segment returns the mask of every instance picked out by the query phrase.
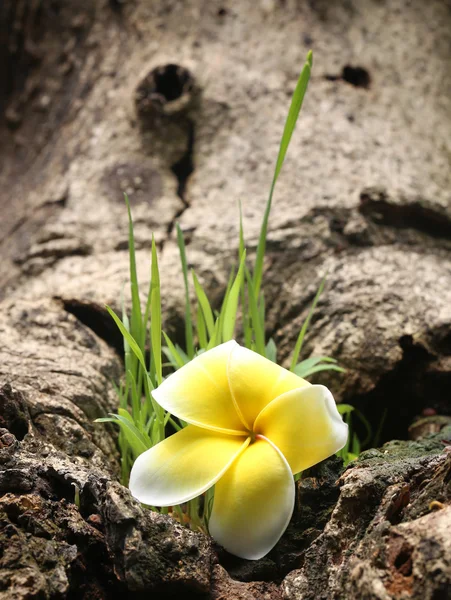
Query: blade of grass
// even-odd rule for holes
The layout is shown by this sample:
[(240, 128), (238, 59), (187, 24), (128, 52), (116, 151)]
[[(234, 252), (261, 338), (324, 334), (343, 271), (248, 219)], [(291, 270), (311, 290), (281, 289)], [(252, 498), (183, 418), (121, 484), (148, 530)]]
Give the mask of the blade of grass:
[(318, 289), (311, 306), (308, 314), (303, 324), (300, 332), (298, 336), (292, 358), (290, 369), (292, 371), (294, 370), (298, 362), (298, 360), (302, 347), (305, 335), (309, 326), (311, 319), (317, 304), (325, 285), (325, 276), (321, 282)]
[(129, 227), (129, 241), (130, 279), (132, 303), (131, 324), (131, 332), (139, 341), (141, 344), (142, 324), (142, 315), (139, 294), (139, 288), (137, 274), (135, 248), (133, 223), (129, 199), (125, 193), (124, 195), (128, 213)]
[(306, 370), (294, 368), (293, 372), (300, 377), (306, 378), (318, 372), (324, 371), (328, 371), (347, 372), (344, 368), (328, 363), (327, 364), (319, 365)]
[(354, 413), (364, 426), (366, 430), (366, 436), (362, 442), (361, 441), (361, 446), (363, 447), (369, 444), (371, 440), (372, 436), (372, 427), (370, 423), (363, 413), (359, 410), (355, 408)]
[(219, 328), (221, 335), (223, 335), (223, 329), (225, 314), (227, 308), (230, 292), (236, 277), (235, 269), (232, 267), (229, 277), (226, 289), (223, 300), (221, 304), (221, 308), (218, 316), (220, 321)]
[[(252, 334), (250, 326), (248, 310), (246, 303), (246, 279), (244, 276), (241, 283), (240, 291), (241, 313), (243, 334), (245, 347), (249, 348), (252, 341)], [(243, 225), (241, 201), (239, 203), (239, 223), (240, 227), (239, 234), (239, 259), (240, 263), (245, 250), (244, 229)]]
[(197, 335), (198, 339), (199, 347), (204, 350), (206, 349), (208, 344), (207, 331), (203, 314), (200, 305), (198, 305), (197, 312)]
[(98, 419), (94, 422), (112, 422), (118, 424), (121, 428), (136, 458), (150, 447), (146, 442), (144, 437), (131, 420), (130, 420), (124, 416), (117, 414), (111, 414), (111, 416)]
[(215, 329), (215, 322), (212, 310), (208, 299), (201, 285), (198, 280), (194, 270), (192, 270), (192, 274), (197, 300), (202, 310), (209, 337), (213, 336)]
[(138, 422), (140, 415), (141, 410), (140, 409), (140, 399), (137, 392), (136, 383), (133, 376), (133, 374), (130, 370), (127, 375), (130, 379), (131, 383), (130, 388), (131, 395), (132, 413), (133, 421)]
[(224, 312), (224, 320), (222, 326), (222, 341), (225, 342), (232, 339), (234, 335), (239, 298), (243, 278), (244, 268), (246, 256), (246, 252), (244, 251), (241, 258), (238, 272), (232, 286), (227, 296), (227, 303)]
[(213, 334), (210, 339), (207, 346), (207, 350), (208, 350), (216, 346), (220, 343), (220, 320), (221, 319), (217, 318), (215, 323), (215, 327), (213, 333)]
[(273, 338), (270, 338), (270, 339), (266, 345), (265, 352), (267, 358), (273, 362), (277, 363), (277, 348)]
[(168, 347), (168, 352), (165, 352), (166, 356), (168, 357), (175, 369), (181, 368), (185, 363), (176, 348), (173, 343), (165, 332), (163, 330), (163, 335), (165, 340)]
[(331, 357), (325, 356), (312, 356), (306, 359), (305, 359), (297, 364), (296, 367), (297, 368), (301, 366), (308, 369), (317, 365), (321, 363), (336, 363), (337, 361)]
[(388, 408), (386, 407), (383, 412), (382, 416), (380, 420), (375, 434), (372, 443), (373, 447), (379, 447), (380, 443), (380, 439), (382, 431), (388, 412)]
[(255, 350), (264, 357), (265, 355), (265, 333), (261, 326), (259, 313), (254, 291), (252, 280), (248, 270), (246, 267), (245, 272), (247, 283), (247, 288), (249, 305), (252, 324), (251, 326), (255, 342)]
[(138, 344), (131, 334), (129, 333), (120, 319), (116, 314), (110, 307), (106, 305), (105, 307), (115, 322), (121, 332), (123, 336), (127, 341), (132, 351), (140, 363), (144, 370), (146, 370), (145, 360), (142, 352)]
[(194, 358), (194, 352), (193, 329), (191, 314), (191, 306), (189, 293), (188, 272), (184, 237), (178, 222), (176, 225), (177, 237), (177, 241), (180, 255), (185, 291), (185, 340), (187, 353), (190, 358)]
[(152, 356), (155, 367), (156, 384), (159, 385), (162, 383), (162, 363), (161, 340), (162, 333), (161, 324), (161, 300), (160, 281), (158, 264), (158, 260), (154, 236), (152, 236), (152, 253), (151, 276), (151, 334)]
[(359, 456), (359, 455), (361, 451), (361, 445), (358, 437), (354, 434), (352, 438), (351, 451), (351, 453), (355, 456)]
[(273, 178), (261, 228), (258, 244), (253, 276), (254, 291), (256, 298), (258, 298), (261, 285), (263, 270), (263, 266), (266, 244), (268, 223), (275, 186), (283, 164), (294, 129), (298, 118), (309, 81), (312, 65), (312, 52), (308, 51), (307, 58), (297, 83), (292, 99), (285, 125), (281, 140)]

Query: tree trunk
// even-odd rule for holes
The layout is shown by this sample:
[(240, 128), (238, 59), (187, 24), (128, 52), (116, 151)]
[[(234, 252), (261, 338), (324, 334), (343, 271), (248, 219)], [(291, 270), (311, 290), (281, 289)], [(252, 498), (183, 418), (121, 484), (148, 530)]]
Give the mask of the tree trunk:
[[(108, 0), (4, 0), (0, 7), (0, 255), (0, 523), (0, 599), (149, 597), (224, 598), (300, 598), (438, 599), (451, 597), (451, 471), (449, 418), (451, 386), (451, 3), (447, 0), (359, 0), (263, 0), (259, 2)], [(141, 507), (120, 484), (116, 431), (93, 421), (117, 406), (114, 384), (122, 374), (121, 337), (103, 306), (119, 307), (128, 276), (127, 223), (123, 192), (131, 198), (135, 224), (138, 270), (145, 290), (149, 275), (149, 251), (153, 232), (159, 245), (165, 325), (177, 340), (181, 337), (183, 287), (173, 227), (179, 219), (187, 239), (188, 259), (219, 302), (238, 248), (238, 201), (242, 202), (246, 243), (252, 259), (290, 96), (309, 47), (314, 51), (314, 70), (303, 111), (279, 181), (270, 221), (264, 286), (270, 334), (278, 344), (280, 360), (286, 361), (322, 276), (327, 272), (327, 285), (310, 330), (304, 352), (335, 357), (348, 371), (317, 374), (315, 381), (329, 385), (337, 399), (355, 405), (367, 416), (383, 448), (369, 451), (344, 471), (334, 458), (305, 474), (298, 487), (298, 507), (286, 534), (267, 558), (250, 563), (229, 557), (206, 537)], [(411, 428), (414, 417), (433, 415)]]

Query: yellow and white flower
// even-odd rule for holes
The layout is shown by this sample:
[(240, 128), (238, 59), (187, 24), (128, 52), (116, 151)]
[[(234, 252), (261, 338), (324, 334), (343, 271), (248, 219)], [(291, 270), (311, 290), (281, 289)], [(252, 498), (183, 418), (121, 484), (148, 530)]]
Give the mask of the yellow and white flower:
[(188, 423), (185, 428), (140, 455), (133, 466), (130, 478), (130, 491), (140, 502), (155, 506), (172, 506), (191, 500), (216, 484), (213, 508), (209, 524), (210, 534), (229, 552), (247, 559), (260, 559), (273, 548), (287, 527), (293, 511), (295, 499), (294, 474), (308, 468), (335, 453), (345, 445), (348, 432), (329, 390), (322, 385), (312, 385), (303, 379), (231, 340), (202, 354), (167, 378), (153, 393), (155, 400), (166, 410)]

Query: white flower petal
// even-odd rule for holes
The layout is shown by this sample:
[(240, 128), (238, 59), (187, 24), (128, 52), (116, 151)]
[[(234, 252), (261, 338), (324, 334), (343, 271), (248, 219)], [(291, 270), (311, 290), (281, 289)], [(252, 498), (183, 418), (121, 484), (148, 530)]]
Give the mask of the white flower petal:
[(200, 355), (168, 377), (152, 394), (154, 398), (165, 410), (191, 424), (236, 435), (242, 435), (246, 433), (245, 427), (236, 410), (230, 390), (227, 375), (227, 367), (231, 351), (238, 345), (233, 340), (214, 348)]
[(274, 400), (263, 409), (255, 421), (254, 428), (255, 433), (263, 435), (272, 441), (281, 451), (290, 465), (293, 473), (302, 471), (320, 462), (335, 453), (345, 445), (348, 435), (348, 427), (338, 412), (335, 401), (331, 393), (324, 385), (313, 385), (285, 393)]
[(130, 476), (129, 488), (133, 496), (143, 503), (153, 506), (172, 506), (188, 501), (206, 491), (219, 479), (250, 441), (245, 437), (226, 435), (190, 425), (140, 455), (134, 463)]
[(251, 431), (255, 420), (263, 408), (278, 396), (288, 391), (310, 385), (307, 381), (247, 348), (236, 345), (231, 351), (228, 367), (228, 375), (230, 387), (238, 412)]
[(228, 551), (240, 557), (253, 560), (261, 558), (271, 550), (283, 534), (290, 520), (294, 508), (295, 494), (294, 480), (289, 465), (278, 449), (266, 439), (258, 439), (244, 450), (216, 484), (213, 508), (209, 524), (210, 535)]

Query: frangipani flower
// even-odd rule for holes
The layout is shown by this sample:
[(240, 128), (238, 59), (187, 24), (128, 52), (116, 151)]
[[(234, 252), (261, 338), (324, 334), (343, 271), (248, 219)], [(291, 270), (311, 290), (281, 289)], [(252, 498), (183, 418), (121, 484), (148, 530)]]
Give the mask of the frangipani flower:
[(294, 509), (295, 491), (293, 475), (325, 459), (343, 447), (347, 438), (347, 426), (341, 419), (330, 391), (324, 386), (311, 384), (263, 357), (230, 341), (200, 355), (170, 376), (152, 393), (155, 399), (163, 408), (188, 423), (186, 427), (139, 456), (134, 465), (130, 477), (130, 490), (139, 501), (152, 506), (170, 506), (189, 501), (216, 484), (214, 502), (209, 525), (210, 534), (229, 552), (247, 559), (260, 559), (273, 548), (287, 527)]

